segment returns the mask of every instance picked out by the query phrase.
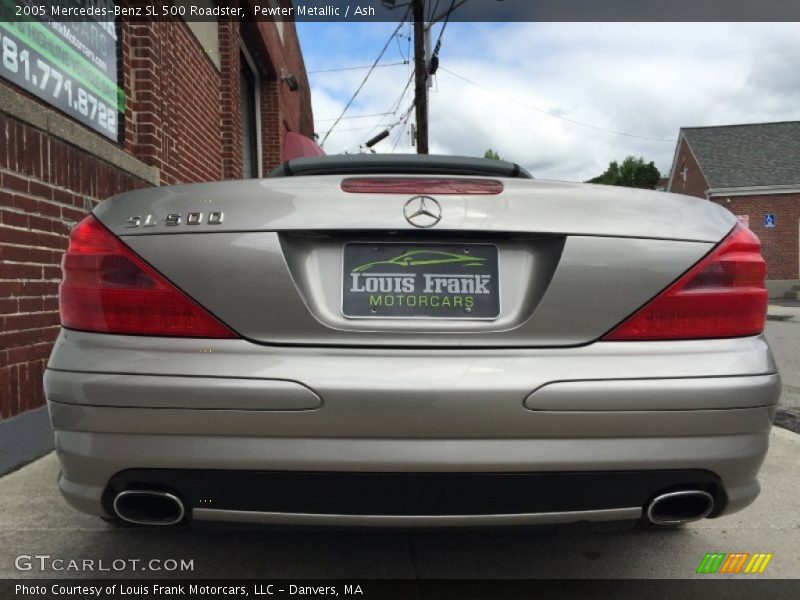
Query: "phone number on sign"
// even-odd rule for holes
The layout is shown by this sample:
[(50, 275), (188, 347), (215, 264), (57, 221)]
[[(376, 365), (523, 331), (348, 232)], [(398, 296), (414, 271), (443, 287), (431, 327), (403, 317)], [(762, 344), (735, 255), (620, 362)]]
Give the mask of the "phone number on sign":
[(47, 61), (33, 53), (12, 37), (0, 33), (0, 68), (14, 76), (8, 79), (24, 79), (26, 86), (32, 88), (39, 96), (50, 96), (57, 105), (67, 107), (90, 121), (95, 122), (102, 128), (116, 135), (117, 131), (117, 115), (115, 109), (89, 92), (68, 75), (51, 66)]

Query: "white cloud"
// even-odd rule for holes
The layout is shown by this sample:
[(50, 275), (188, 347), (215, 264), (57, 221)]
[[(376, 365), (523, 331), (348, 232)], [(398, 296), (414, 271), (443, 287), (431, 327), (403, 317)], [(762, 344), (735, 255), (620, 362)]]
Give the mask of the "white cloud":
[[(524, 165), (540, 178), (583, 180), (602, 172), (610, 161), (633, 153), (654, 161), (663, 173), (669, 168), (675, 144), (653, 140), (676, 138), (680, 126), (689, 126), (800, 119), (800, 72), (795, 63), (800, 51), (800, 37), (797, 24), (644, 24), (640, 23), (496, 24), (451, 23), (444, 37), (440, 65), (493, 91), (486, 91), (441, 71), (430, 97), (431, 150), (438, 153), (480, 155), (490, 146), (508, 159)], [(364, 75), (364, 70), (312, 76), (312, 96), (316, 118), (336, 116)], [(348, 114), (369, 114), (387, 111), (407, 80), (406, 66), (376, 70)], [(353, 148), (381, 129), (352, 131), (343, 130), (376, 124), (379, 118), (343, 120), (325, 146), (329, 154)], [(651, 139), (621, 136), (547, 116), (523, 105), (536, 107), (582, 122)], [(395, 136), (377, 146), (381, 152), (389, 152)], [(309, 69), (318, 68), (314, 56), (305, 56)], [(333, 122), (317, 122), (317, 132), (327, 130)], [(414, 151), (402, 142), (397, 150)], [(364, 56), (361, 63), (372, 61), (375, 55)]]

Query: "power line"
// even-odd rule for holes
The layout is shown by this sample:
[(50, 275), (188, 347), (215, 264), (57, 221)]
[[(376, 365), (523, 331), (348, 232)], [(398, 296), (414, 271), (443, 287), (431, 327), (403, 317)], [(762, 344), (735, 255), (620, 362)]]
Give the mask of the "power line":
[[(408, 79), (406, 84), (399, 96), (395, 102), (392, 106), (391, 113), (395, 115), (400, 108), (409, 90), (414, 79), (413, 71)], [(411, 107), (405, 114), (407, 119), (410, 115)], [(383, 125), (379, 124), (374, 128), (378, 128)], [(401, 119), (403, 118), (401, 115)], [(412, 106), (413, 108), (413, 101)]]
[(407, 124), (411, 114), (410, 109), (406, 116), (401, 125), (397, 136), (391, 149), (391, 153), (395, 153), (394, 152), (400, 140), (403, 136)]
[(406, 94), (409, 89), (414, 77), (412, 73), (409, 77), (407, 82), (400, 95), (392, 106), (391, 113), (396, 113), (400, 106)]
[(406, 65), (410, 62), (407, 60), (406, 60), (396, 62), (380, 64), (372, 66), (371, 65), (355, 66), (310, 71), (306, 72), (309, 74), (326, 73), (337, 72), (375, 68), (391, 67), (401, 65)]
[[(394, 114), (394, 111), (388, 111), (388, 112), (368, 114), (364, 115), (354, 115), (350, 116), (342, 117), (342, 120), (355, 119), (366, 118), (380, 116), (384, 116)], [(332, 121), (337, 119), (335, 118), (325, 118), (321, 119), (315, 119), (315, 121)]]
[(413, 25), (409, 24), (409, 32), (405, 35), (406, 43), (406, 51), (403, 57), (410, 62), (411, 58), (411, 51), (413, 32)]
[(589, 128), (621, 136), (659, 142), (674, 144), (676, 140), (672, 139), (654, 138), (606, 128), (589, 123), (565, 117), (556, 113), (526, 103), (497, 92), (490, 88), (456, 73), (444, 67), (440, 67), (440, 70), (447, 72), (454, 77), (508, 101), (519, 105), (534, 111), (572, 124)]
[(371, 131), (381, 126), (379, 125), (363, 126), (351, 128), (341, 129), (337, 130), (340, 132), (361, 131), (369, 130)]
[[(392, 107), (386, 114), (396, 115), (409, 89), (414, 77), (413, 72), (409, 77), (409, 78), (405, 86), (396, 100), (392, 105)], [(370, 137), (373, 131), (381, 127), (385, 127), (387, 125), (381, 122), (380, 122), (370, 129), (366, 137)], [(361, 142), (347, 148), (356, 147), (360, 147), (365, 142)], [(348, 130), (352, 132), (352, 129)], [(345, 131), (344, 129), (339, 131)]]
[(449, 14), (467, 2), (467, 0), (460, 0), (456, 3), (453, 3), (446, 13), (441, 13), (430, 18), (431, 24), (435, 23), (443, 18), (448, 17), (449, 19)]
[[(412, 69), (406, 84), (400, 94), (387, 113), (373, 115), (376, 116), (382, 116), (390, 114), (396, 114), (403, 102), (414, 79), (414, 73)], [(401, 37), (405, 39), (407, 43), (407, 48), (404, 54), (401, 50), (401, 54), (405, 60), (404, 64), (409, 65), (410, 63), (411, 44), (412, 36), (401, 29), (395, 36), (399, 47), (399, 41)], [(373, 127), (361, 127), (337, 131), (349, 131), (370, 129), (366, 138), (371, 137), (374, 131), (387, 126), (382, 119)], [(363, 146), (365, 141), (348, 147), (347, 150)], [(408, 28), (412, 29), (412, 23), (407, 23)], [(407, 13), (404, 18), (407, 18), (409, 13)], [(344, 117), (345, 119), (350, 117)]]
[(450, 7), (445, 15), (445, 19), (441, 29), (438, 36), (437, 41), (434, 47), (433, 55), (438, 55), (441, 45), (441, 41), (445, 30), (448, 24), (450, 16), (454, 10), (455, 2), (457, 0), (451, 0)]
[[(393, 122), (389, 124), (383, 125), (386, 131), (390, 132), (396, 127), (400, 124), (408, 120), (415, 106), (413, 101), (406, 110), (402, 113), (398, 119)], [(348, 149), (356, 147), (360, 147), (364, 145), (364, 142), (347, 147)], [(371, 136), (373, 130), (381, 127), (380, 123), (370, 130), (369, 136)]]
[(413, 101), (399, 119), (389, 126), (389, 129), (391, 129), (398, 125), (402, 121), (406, 119), (410, 116), (411, 112), (414, 108), (414, 104)]
[(435, 0), (435, 3), (429, 5), (428, 18), (427, 16), (428, 21), (432, 21), (433, 15), (437, 14), (436, 13), (436, 9), (438, 8), (439, 0)]
[(440, 30), (435, 44), (431, 53), (431, 57), (427, 69), (428, 78), (435, 75), (440, 63), (439, 54), (441, 49), (443, 36), (449, 22), (450, 16), (454, 10), (456, 0), (451, 0), (450, 8), (448, 10), (445, 16), (444, 22)]
[[(401, 93), (393, 103), (388, 111), (381, 113), (376, 113), (365, 115), (357, 115), (341, 117), (342, 120), (356, 119), (374, 117), (383, 117), (396, 114), (402, 102), (405, 97), (413, 79), (413, 73), (409, 78)], [(372, 126), (363, 126), (352, 128), (337, 130), (340, 132), (369, 130), (372, 131), (387, 124), (381, 122)], [(332, 121), (337, 118), (326, 118), (324, 119), (315, 119), (315, 121)]]
[(350, 99), (345, 106), (341, 114), (324, 136), (319, 145), (323, 146), (325, 142), (341, 119), (345, 114), (365, 84), (389, 46), (408, 17), (410, 11), (410, 7), (406, 12), (405, 16), (397, 26), (377, 57), (362, 81)]
[[(405, 86), (396, 99), (392, 104), (390, 109), (385, 114), (375, 114), (374, 116), (396, 115), (406, 96), (414, 79), (414, 74), (412, 70), (409, 76)], [(369, 130), (365, 137), (367, 139), (372, 136), (373, 132), (381, 127), (385, 127), (388, 125), (382, 122), (382, 118), (378, 123), (372, 127), (364, 127), (352, 128), (344, 130), (337, 130), (342, 132), (347, 131), (356, 131)], [(364, 142), (363, 141), (347, 147), (347, 150), (363, 146)], [(350, 118), (348, 117), (344, 117), (343, 119)]]
[[(402, 136), (402, 130), (406, 123), (410, 118), (412, 112), (415, 106), (416, 105), (412, 102), (405, 112), (393, 123), (386, 128), (386, 132), (390, 132), (399, 125), (401, 125), (399, 137)], [(397, 144), (396, 140), (393, 151)]]
[(404, 52), (400, 42), (401, 37), (404, 38), (408, 38), (408, 35), (404, 33), (395, 36), (395, 40), (398, 48), (398, 52), (403, 58), (406, 65), (409, 59), (408, 52)]

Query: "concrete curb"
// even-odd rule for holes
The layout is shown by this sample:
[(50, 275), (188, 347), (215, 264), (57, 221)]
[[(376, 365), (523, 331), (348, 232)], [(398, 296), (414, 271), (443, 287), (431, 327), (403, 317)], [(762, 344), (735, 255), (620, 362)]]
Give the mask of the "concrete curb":
[(790, 409), (778, 408), (776, 414), (774, 425), (776, 426), (795, 433), (796, 434), (800, 434), (800, 410)]
[(53, 435), (48, 412), (45, 406), (6, 420), (0, 420), (0, 476), (40, 457), (53, 450), (54, 446)]
[(789, 321), (794, 319), (800, 322), (800, 307), (792, 306), (787, 306), (775, 304), (768, 304), (768, 310), (767, 319), (775, 321)]

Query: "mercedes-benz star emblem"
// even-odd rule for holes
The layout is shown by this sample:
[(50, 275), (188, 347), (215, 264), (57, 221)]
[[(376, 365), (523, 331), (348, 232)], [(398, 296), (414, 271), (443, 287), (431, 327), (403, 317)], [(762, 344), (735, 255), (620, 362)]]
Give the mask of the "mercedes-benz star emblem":
[(441, 220), (442, 214), (441, 207), (437, 201), (433, 198), (428, 196), (416, 196), (407, 201), (404, 207), (404, 215), (407, 221), (415, 227), (426, 228), (434, 226)]

